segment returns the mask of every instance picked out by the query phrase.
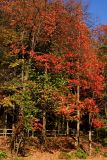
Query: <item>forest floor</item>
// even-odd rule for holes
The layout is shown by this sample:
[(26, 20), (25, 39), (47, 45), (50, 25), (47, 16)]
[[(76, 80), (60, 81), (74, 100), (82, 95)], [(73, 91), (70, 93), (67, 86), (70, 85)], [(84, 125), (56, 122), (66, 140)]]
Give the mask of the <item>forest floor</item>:
[[(80, 159), (76, 157), (72, 157), (72, 153), (76, 152), (76, 150), (71, 143), (72, 139), (73, 138), (56, 137), (58, 138), (50, 137), (47, 142), (47, 146), (45, 150), (44, 147), (37, 148), (39, 147), (36, 146), (37, 142), (36, 140), (34, 143), (35, 138), (33, 139), (33, 143), (30, 143), (29, 141), (29, 145), (26, 146), (26, 152), (25, 156), (27, 157), (18, 157), (14, 155), (16, 154), (11, 154), (10, 147), (9, 143), (7, 143), (8, 141), (3, 138), (4, 139), (0, 139), (0, 151), (4, 151), (7, 155), (7, 159), (6, 157), (5, 160), (78, 160)], [(92, 156), (87, 156), (87, 160), (107, 160), (107, 157), (104, 157), (103, 154), (107, 152), (107, 147), (100, 146), (102, 145), (98, 143), (93, 143), (92, 146)], [(89, 151), (88, 142), (82, 140), (83, 147), (86, 151), (87, 152)], [(70, 154), (70, 156), (67, 155)]]
[[(35, 150), (31, 153), (32, 154), (27, 157), (19, 157), (17, 158), (10, 156), (10, 158), (5, 159), (8, 160), (79, 160), (79, 158), (72, 159), (71, 157), (71, 159), (61, 158), (59, 157), (60, 153), (59, 151), (54, 152), (53, 154), (46, 152), (42, 152)], [(88, 157), (86, 160), (107, 160), (107, 158), (103, 157), (103, 156), (99, 154), (95, 156)]]

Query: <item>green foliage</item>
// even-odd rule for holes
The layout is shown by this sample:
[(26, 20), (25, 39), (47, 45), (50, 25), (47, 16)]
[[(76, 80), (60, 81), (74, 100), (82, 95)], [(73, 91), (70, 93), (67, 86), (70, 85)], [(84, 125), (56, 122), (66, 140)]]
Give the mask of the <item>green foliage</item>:
[(107, 138), (104, 138), (102, 144), (104, 145), (102, 146), (107, 146)]
[(55, 74), (52, 80), (52, 82), (57, 88), (61, 88), (67, 84), (67, 80), (64, 76), (64, 75), (60, 73), (61, 74), (57, 74), (55, 77)]
[(107, 152), (106, 152), (102, 155), (105, 157), (107, 157)]
[[(6, 47), (10, 44), (16, 40), (17, 36), (17, 35), (12, 29), (8, 29), (4, 27), (0, 26), (0, 34), (1, 32), (0, 37), (0, 45), (2, 44), (3, 47)], [(2, 47), (0, 47), (0, 48), (1, 48)]]
[[(107, 146), (107, 127), (106, 126), (101, 128), (100, 128), (95, 131), (97, 131), (95, 135), (95, 139), (97, 136), (98, 141), (104, 146)], [(106, 120), (105, 123), (106, 125)]]
[(75, 153), (71, 152), (67, 153), (68, 152), (60, 152), (59, 157), (59, 159), (70, 160), (75, 159)]
[(7, 97), (5, 97), (5, 98), (1, 100), (0, 104), (4, 106), (5, 107), (13, 107), (12, 100), (11, 102), (11, 97), (9, 96)]
[(11, 63), (10, 63), (9, 67), (13, 68), (18, 66), (21, 65), (22, 65), (22, 63), (21, 59), (16, 59), (16, 61)]
[[(29, 12), (23, 12), (23, 5), (18, 6), (14, 2), (14, 6), (9, 5), (10, 9), (3, 10), (3, 15), (6, 15), (0, 17), (0, 68), (0, 81), (2, 81), (0, 86), (1, 92), (0, 98), (1, 100), (0, 105), (7, 107), (19, 107), (19, 111), (23, 111), (22, 115), (24, 115), (24, 127), (30, 130), (32, 127), (32, 119), (39, 115), (39, 117), (42, 116), (42, 111), (46, 109), (46, 114), (51, 113), (58, 111), (58, 108), (61, 104), (61, 107), (66, 106), (68, 110), (69, 105), (70, 105), (72, 109), (72, 101), (74, 108), (74, 104), (73, 100), (69, 102), (70, 104), (68, 104), (67, 97), (69, 93), (74, 97), (74, 102), (77, 92), (76, 85), (68, 86), (68, 79), (72, 79), (79, 78), (80, 83), (83, 78), (88, 79), (88, 73), (95, 73), (90, 68), (91, 64), (91, 55), (89, 59), (90, 67), (85, 70), (85, 65), (88, 66), (88, 60), (84, 64), (85, 57), (88, 57), (92, 52), (90, 47), (91, 37), (88, 41), (89, 35), (85, 33), (88, 33), (88, 28), (85, 23), (80, 28), (81, 36), (84, 32), (84, 40), (88, 40), (85, 45), (80, 45), (80, 50), (84, 52), (77, 59), (78, 51), (78, 37), (77, 39), (78, 32), (77, 28), (76, 21), (78, 22), (78, 16), (74, 16), (76, 9), (71, 9), (74, 10), (73, 17), (62, 4), (58, 3), (59, 9), (61, 12), (54, 10), (54, 2), (51, 7), (50, 2), (44, 15), (44, 8), (42, 3), (37, 3), (36, 9), (33, 1), (28, 0), (23, 2), (25, 2), (24, 6), (28, 7)], [(55, 55), (59, 55), (61, 59), (61, 63), (65, 66), (61, 68), (61, 73), (53, 72), (48, 68), (53, 63), (49, 62), (51, 64), (47, 67), (47, 72), (36, 60), (31, 58), (29, 54), (31, 50), (35, 51), (37, 55), (42, 55), (45, 53), (53, 51)], [(80, 100), (86, 98), (89, 92), (89, 98), (92, 89), (91, 82), (87, 80), (90, 84), (89, 85), (89, 90), (86, 89), (85, 93), (80, 84)], [(78, 158), (85, 158), (87, 155), (83, 150), (79, 149), (75, 154)], [(74, 154), (62, 152), (62, 157), (65, 157), (65, 159), (71, 159), (74, 155)], [(105, 63), (105, 59), (102, 57), (105, 52), (104, 51), (107, 47), (105, 44), (101, 51), (100, 60)], [(50, 19), (48, 23), (48, 15), (51, 9), (54, 14), (55, 12), (55, 18), (53, 13), (52, 23)], [(54, 64), (56, 69), (60, 68), (60, 63), (54, 59), (53, 60)], [(105, 130), (100, 132), (105, 133), (100, 136), (103, 137), (104, 145), (107, 145), (105, 134), (106, 136)], [(46, 34), (45, 27), (43, 27), (45, 23), (47, 23), (45, 26), (49, 25), (50, 33)], [(72, 55), (66, 59), (66, 52), (74, 52), (75, 56)], [(63, 95), (67, 98), (60, 100), (63, 102), (59, 102), (61, 97), (60, 95)], [(22, 18), (17, 14), (17, 9), (20, 10), (21, 16)], [(100, 64), (101, 63), (96, 63), (95, 70)], [(68, 17), (68, 20), (63, 19), (64, 15)], [(12, 20), (13, 21), (13, 25), (9, 22)], [(81, 14), (79, 19), (83, 19)], [(100, 151), (96, 147), (96, 152)], [(90, 48), (89, 50), (85, 50), (85, 48)], [(37, 52), (37, 51), (42, 52), (42, 54)], [(50, 25), (52, 26), (52, 33)], [(94, 58), (92, 62), (94, 65)], [(35, 22), (33, 19), (35, 16)], [(83, 24), (82, 20), (80, 24)], [(42, 58), (42, 64), (44, 61)], [(76, 46), (76, 42), (77, 44), (77, 49)], [(106, 73), (106, 70), (103, 72)], [(94, 68), (93, 64), (92, 68)], [(68, 69), (66, 68), (68, 65)], [(83, 66), (84, 68), (80, 68)], [(66, 72), (65, 70), (69, 70)], [(76, 6), (75, 0), (74, 1)], [(31, 15), (28, 14), (31, 13)], [(86, 26), (86, 28), (83, 27)]]
[(37, 84), (35, 89), (33, 89), (33, 93), (36, 104), (41, 110), (44, 108), (48, 109), (46, 110), (53, 109), (56, 107), (57, 107), (57, 102), (55, 100), (54, 93), (58, 92), (57, 87), (56, 89), (56, 85), (55, 87), (50, 80), (50, 77), (48, 75), (42, 74), (44, 75), (38, 75), (36, 78), (36, 84)]
[(95, 149), (96, 153), (99, 153), (101, 150), (99, 146), (98, 145)]
[(75, 154), (76, 156), (77, 157), (81, 159), (86, 159), (88, 155), (86, 155), (88, 154), (81, 149), (78, 149)]
[(13, 160), (23, 160), (23, 158), (19, 157), (17, 157)]
[(68, 152), (70, 153), (64, 152), (60, 152), (59, 157), (59, 159), (70, 160), (79, 158), (80, 159), (86, 159), (88, 155), (86, 155), (88, 154), (81, 149), (79, 149), (75, 152)]
[(2, 151), (0, 151), (0, 160), (7, 158), (7, 156), (6, 152)]

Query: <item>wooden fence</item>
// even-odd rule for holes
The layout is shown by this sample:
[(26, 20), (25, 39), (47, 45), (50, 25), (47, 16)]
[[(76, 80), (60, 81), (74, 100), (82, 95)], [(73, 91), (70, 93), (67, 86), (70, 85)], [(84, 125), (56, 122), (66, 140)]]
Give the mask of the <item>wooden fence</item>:
[[(59, 130), (46, 130), (46, 136), (49, 137), (65, 136), (70, 135), (68, 136), (72, 135), (75, 135), (76, 134), (75, 130), (71, 129), (69, 129), (69, 135), (65, 129), (65, 131)], [(0, 128), (0, 136), (6, 136), (4, 137), (11, 136), (15, 133), (13, 133), (13, 129), (10, 129)], [(30, 136), (35, 137), (36, 137), (37, 133), (36, 131), (28, 130), (25, 134), (25, 136), (32, 137)]]
[(6, 136), (4, 137), (13, 135), (13, 129), (8, 129), (2, 128), (4, 129), (0, 128), (0, 136)]

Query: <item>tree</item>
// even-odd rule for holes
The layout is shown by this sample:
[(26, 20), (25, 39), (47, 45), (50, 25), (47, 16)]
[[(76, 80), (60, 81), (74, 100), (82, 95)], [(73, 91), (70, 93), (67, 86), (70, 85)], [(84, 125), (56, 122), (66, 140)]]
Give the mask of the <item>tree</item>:
[[(87, 113), (89, 120), (88, 126), (91, 126), (91, 122), (95, 123), (91, 113), (95, 113), (94, 118), (96, 119), (99, 106), (97, 108), (98, 99), (102, 98), (104, 86), (103, 87), (104, 82), (103, 71), (104, 66), (97, 55), (98, 50), (95, 44), (96, 38), (91, 37), (91, 32), (84, 20), (84, 14), (81, 3), (73, 0), (67, 2), (57, 1), (29, 0), (16, 0), (7, 2), (5, 5), (3, 4), (0, 10), (5, 17), (6, 25), (3, 20), (0, 23), (0, 27), (3, 31), (3, 35), (0, 39), (1, 43), (4, 47), (0, 46), (1, 49), (7, 62), (7, 73), (11, 75), (3, 84), (2, 91), (6, 90), (7, 91), (2, 101), (2, 105), (11, 105), (18, 106), (20, 110), (21, 127), (30, 129), (38, 127), (34, 118), (42, 119), (41, 130), (45, 143), (46, 135), (46, 123), (48, 114), (54, 113), (58, 118), (56, 119), (63, 119), (62, 126), (66, 120), (67, 135), (69, 133), (69, 128), (68, 121), (75, 119), (77, 123), (77, 135), (76, 133), (77, 146), (79, 146), (80, 132), (80, 124), (82, 120), (82, 116)], [(5, 60), (2, 58), (3, 64)], [(7, 55), (7, 50), (10, 53)], [(4, 79), (6, 75), (3, 74)], [(91, 127), (89, 132), (91, 134)], [(4, 65), (2, 71), (4, 71)]]

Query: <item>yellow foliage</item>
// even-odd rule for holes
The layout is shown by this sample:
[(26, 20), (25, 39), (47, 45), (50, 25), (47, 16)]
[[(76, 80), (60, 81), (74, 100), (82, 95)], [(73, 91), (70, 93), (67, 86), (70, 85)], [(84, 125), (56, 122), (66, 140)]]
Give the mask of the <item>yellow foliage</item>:
[(10, 97), (6, 97), (2, 99), (0, 103), (2, 105), (5, 107), (13, 107), (13, 105)]

